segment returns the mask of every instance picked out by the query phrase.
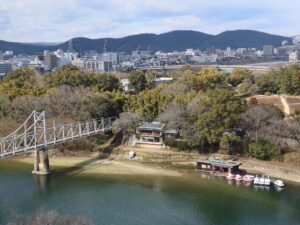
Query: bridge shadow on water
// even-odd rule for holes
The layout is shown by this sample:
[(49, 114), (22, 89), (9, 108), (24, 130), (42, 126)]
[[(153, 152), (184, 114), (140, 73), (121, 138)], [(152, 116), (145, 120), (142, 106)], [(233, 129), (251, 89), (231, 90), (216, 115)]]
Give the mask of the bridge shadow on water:
[(90, 165), (100, 160), (108, 159), (111, 155), (112, 152), (114, 148), (118, 146), (119, 145), (110, 145), (106, 147), (104, 147), (102, 152), (99, 152), (98, 156), (76, 164), (73, 166), (65, 168), (59, 169), (55, 169), (51, 170), (51, 174), (50, 175), (42, 176), (34, 176), (34, 180), (36, 184), (39, 194), (43, 194), (48, 192), (51, 188), (50, 187), (51, 180), (55, 178), (62, 178), (66, 176), (67, 175), (75, 175), (80, 173), (84, 171), (88, 165)]
[[(109, 143), (101, 148), (97, 156), (93, 158), (84, 161), (76, 164), (73, 166), (62, 168), (54, 168), (51, 170), (51, 174), (46, 176), (34, 176), (34, 179), (40, 194), (50, 191), (51, 187), (50, 186), (51, 180), (55, 178), (61, 178), (66, 176), (67, 175), (74, 175), (78, 174), (82, 172), (86, 169), (86, 167), (100, 160), (102, 160), (110, 158), (112, 153), (115, 148), (119, 146), (120, 142), (119, 141), (121, 138), (120, 139), (119, 135), (115, 135)], [(50, 161), (50, 166), (51, 164), (51, 159)]]
[(111, 145), (104, 147), (106, 148), (102, 148), (102, 151), (95, 157), (76, 164), (73, 166), (65, 168), (57, 169), (53, 169), (50, 176), (53, 177), (60, 177), (68, 175), (74, 175), (78, 174), (82, 172), (86, 169), (86, 167), (100, 160), (109, 159), (114, 148), (115, 148), (119, 145), (117, 144), (109, 144)]

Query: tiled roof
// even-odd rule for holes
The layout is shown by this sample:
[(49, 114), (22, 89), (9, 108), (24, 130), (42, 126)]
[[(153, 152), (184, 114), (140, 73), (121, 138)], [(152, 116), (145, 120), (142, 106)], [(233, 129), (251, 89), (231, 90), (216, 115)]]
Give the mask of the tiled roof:
[(155, 122), (149, 123), (150, 122), (146, 122), (144, 123), (138, 127), (138, 130), (156, 130), (160, 131), (164, 128), (165, 124), (159, 122)]

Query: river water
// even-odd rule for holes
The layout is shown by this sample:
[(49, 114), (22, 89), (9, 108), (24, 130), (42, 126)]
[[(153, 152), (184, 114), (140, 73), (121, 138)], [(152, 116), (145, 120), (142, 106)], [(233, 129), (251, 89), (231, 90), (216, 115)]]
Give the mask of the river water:
[(16, 166), (13, 161), (0, 161), (0, 224), (7, 224), (15, 214), (22, 215), (34, 215), (39, 209), (54, 210), (61, 214), (76, 215), (81, 215), (91, 219), (95, 224), (104, 225), (204, 225), (233, 225), (237, 224), (275, 225), (279, 224), (289, 225), (300, 224), (300, 186), (288, 184), (285, 190), (280, 191), (272, 187), (268, 189), (231, 185), (224, 179), (211, 177), (201, 173), (197, 173), (181, 177), (168, 178), (164, 177), (130, 176), (96, 176), (92, 177), (59, 173), (55, 173), (48, 177), (37, 177), (30, 174), (31, 166), (20, 164)]

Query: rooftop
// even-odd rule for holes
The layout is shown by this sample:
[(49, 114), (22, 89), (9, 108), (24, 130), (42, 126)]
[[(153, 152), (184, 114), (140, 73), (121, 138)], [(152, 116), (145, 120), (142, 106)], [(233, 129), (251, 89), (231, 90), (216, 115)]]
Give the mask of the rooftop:
[(139, 129), (137, 130), (154, 130), (161, 131), (165, 126), (165, 124), (159, 122), (155, 122), (149, 123), (150, 122), (145, 122), (137, 128)]
[(198, 160), (197, 163), (201, 163), (210, 164), (213, 166), (217, 166), (225, 168), (232, 168), (236, 166), (238, 166), (241, 164), (237, 162), (226, 162), (222, 160)]
[(166, 134), (178, 134), (179, 133), (178, 130), (174, 129), (169, 129), (163, 132)]

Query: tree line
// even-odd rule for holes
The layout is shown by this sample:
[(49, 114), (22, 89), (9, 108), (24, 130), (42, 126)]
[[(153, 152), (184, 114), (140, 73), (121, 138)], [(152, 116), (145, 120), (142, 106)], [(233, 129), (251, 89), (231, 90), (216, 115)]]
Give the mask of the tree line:
[(240, 153), (266, 160), (277, 158), (282, 158), (283, 153), (299, 148), (299, 123), (296, 116), (285, 120), (283, 113), (277, 108), (271, 105), (261, 105), (253, 99), (247, 102), (245, 97), (257, 94), (276, 94), (281, 93), (297, 95), (300, 88), (300, 67), (295, 65), (255, 77), (250, 71), (243, 69), (236, 69), (229, 75), (217, 69), (203, 69), (195, 71), (191, 67), (186, 66), (170, 75), (175, 80), (171, 83), (154, 86), (155, 74), (136, 70), (127, 76), (134, 91), (126, 94), (121, 88), (119, 80), (112, 74), (90, 72), (82, 71), (73, 66), (69, 65), (52, 72), (42, 75), (38, 75), (28, 68), (24, 68), (13, 71), (0, 83), (0, 126), (5, 127), (8, 121), (13, 121), (9, 127), (14, 127), (17, 122), (21, 121), (29, 115), (32, 110), (46, 110), (48, 117), (62, 121), (75, 121), (98, 117), (119, 116), (114, 130), (127, 138), (133, 133), (140, 122), (157, 120), (163, 122), (170, 128), (179, 130), (182, 137), (180, 141), (166, 140), (167, 145), (175, 147), (180, 150), (197, 150), (202, 152), (222, 150), (231, 154)]

